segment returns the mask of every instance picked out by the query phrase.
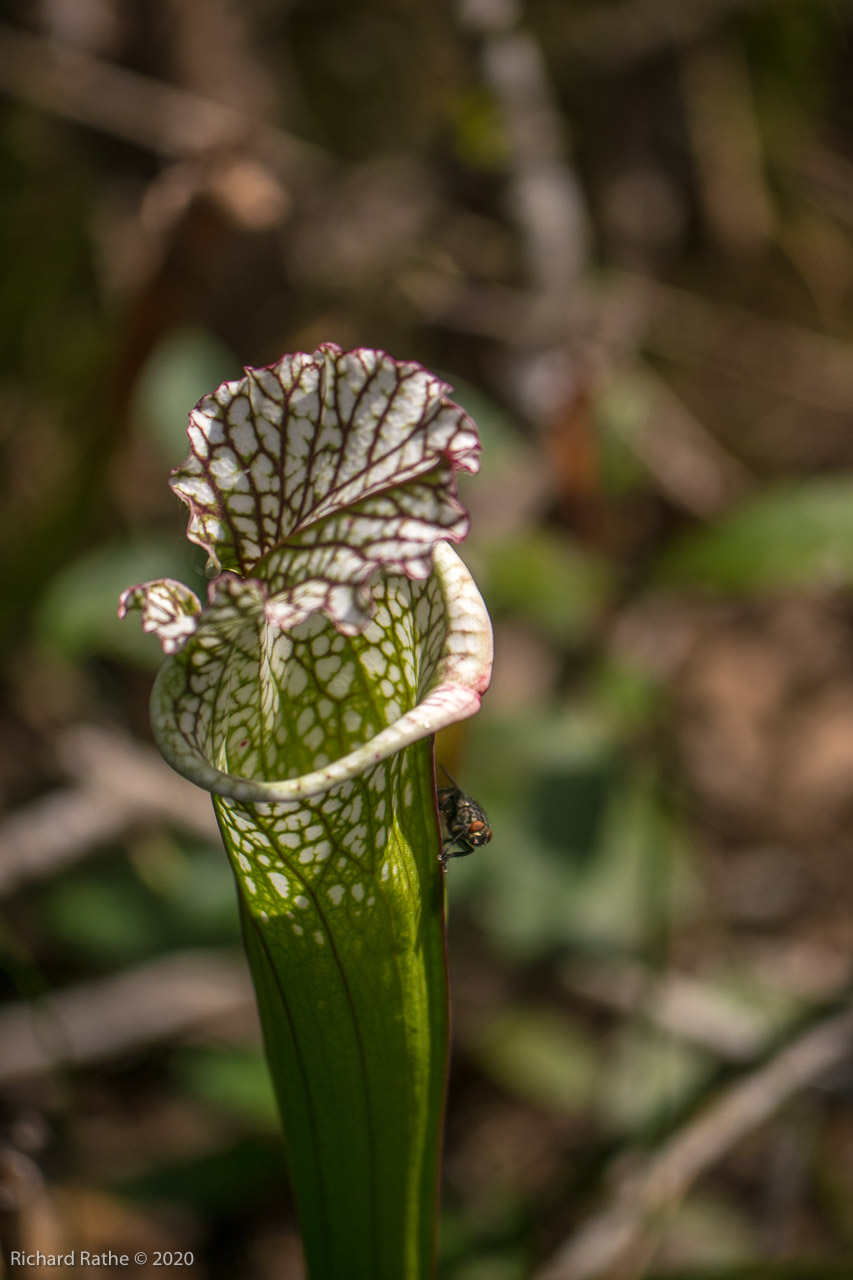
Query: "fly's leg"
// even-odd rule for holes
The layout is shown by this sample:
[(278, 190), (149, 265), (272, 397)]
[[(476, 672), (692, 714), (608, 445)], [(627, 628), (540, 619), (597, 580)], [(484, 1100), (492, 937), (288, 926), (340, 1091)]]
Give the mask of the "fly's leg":
[(446, 869), (446, 864), (448, 860), (468, 856), (474, 852), (474, 848), (452, 837), (448, 837), (443, 843), (442, 851), (439, 857), (442, 867)]

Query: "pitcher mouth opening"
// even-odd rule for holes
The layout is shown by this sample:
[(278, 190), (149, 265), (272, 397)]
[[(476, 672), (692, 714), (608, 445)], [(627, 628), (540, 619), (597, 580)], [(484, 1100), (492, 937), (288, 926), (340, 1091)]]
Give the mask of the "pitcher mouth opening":
[[(467, 568), (447, 542), (437, 542), (434, 551), (434, 572), (419, 588), (437, 592), (439, 608), (428, 635), (412, 633), (414, 685), (411, 695), (417, 699), (405, 712), (389, 698), (388, 709), (395, 717), (364, 741), (333, 759), (290, 778), (271, 778), (261, 773), (255, 776), (221, 767), (223, 751), (200, 741), (205, 730), (187, 708), (186, 658), (179, 654), (167, 660), (155, 681), (151, 704), (153, 730), (160, 752), (175, 770), (204, 789), (229, 799), (249, 803), (288, 803), (319, 795), (375, 766), (407, 746), (475, 713), (489, 684), (492, 660), (492, 632), (487, 610)], [(322, 687), (316, 676), (318, 699), (322, 700)]]

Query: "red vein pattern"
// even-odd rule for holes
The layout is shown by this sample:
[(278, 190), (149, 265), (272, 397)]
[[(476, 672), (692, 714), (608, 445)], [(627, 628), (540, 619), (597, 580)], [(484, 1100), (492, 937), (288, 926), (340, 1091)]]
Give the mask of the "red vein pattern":
[(180, 650), (197, 627), (201, 606), (195, 594), (183, 584), (173, 579), (164, 579), (134, 586), (124, 591), (120, 597), (118, 615), (123, 619), (130, 610), (139, 610), (142, 615), (142, 627), (144, 632), (157, 634), (165, 653), (170, 654)]
[(383, 352), (363, 349), (347, 352), (329, 343), (312, 353), (287, 356), (265, 369), (247, 369), (244, 379), (226, 383), (201, 401), (189, 418), (190, 457), (172, 474), (172, 488), (190, 508), (187, 536), (207, 550), (216, 566), (261, 579), (268, 586), (267, 620), (278, 627), (292, 627), (317, 610), (327, 614), (346, 634), (361, 631), (369, 615), (368, 581), (378, 569), (422, 580), (431, 573), (433, 548), (438, 540), (461, 541), (468, 532), (468, 516), (456, 497), (455, 472), (478, 470), (479, 441), (473, 421), (449, 397), (450, 388), (417, 364), (395, 361)]

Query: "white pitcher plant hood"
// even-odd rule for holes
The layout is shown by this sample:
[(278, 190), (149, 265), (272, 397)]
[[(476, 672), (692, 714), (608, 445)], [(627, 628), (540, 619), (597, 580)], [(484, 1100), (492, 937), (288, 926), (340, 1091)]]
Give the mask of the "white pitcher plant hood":
[(491, 669), (491, 629), (485, 608), (470, 575), (448, 544), (465, 538), (470, 522), (456, 495), (456, 472), (478, 470), (479, 440), (472, 420), (449, 399), (450, 388), (417, 364), (397, 362), (379, 350), (349, 351), (327, 343), (313, 353), (286, 356), (270, 367), (253, 369), (204, 398), (189, 417), (190, 455), (172, 474), (171, 486), (190, 509), (187, 537), (205, 549), (215, 571), (205, 608), (187, 586), (168, 579), (137, 585), (122, 594), (119, 611), (141, 610), (143, 629), (156, 633), (169, 656), (155, 687), (151, 713), (158, 746), (174, 768), (210, 791), (244, 801), (289, 801), (325, 790), (428, 734), (477, 710)]
[(325, 345), (225, 383), (190, 414), (190, 457), (173, 473), (172, 487), (190, 509), (188, 536), (206, 550), (215, 573), (204, 607), (188, 587), (168, 579), (132, 587), (122, 597), (119, 611), (141, 610), (143, 627), (159, 636), (167, 656), (153, 689), (152, 722), (159, 748), (175, 769), (210, 791), (237, 883), (243, 930), (280, 1109), (310, 1280), (424, 1280), (433, 1274), (437, 1173), (447, 1056), (447, 980), (432, 733), (475, 712), (491, 675), (491, 630), (485, 607), (466, 569), (449, 544), (466, 536), (469, 518), (456, 497), (456, 472), (477, 470), (479, 443), (472, 420), (448, 398), (449, 388), (417, 364), (396, 362), (382, 352)]

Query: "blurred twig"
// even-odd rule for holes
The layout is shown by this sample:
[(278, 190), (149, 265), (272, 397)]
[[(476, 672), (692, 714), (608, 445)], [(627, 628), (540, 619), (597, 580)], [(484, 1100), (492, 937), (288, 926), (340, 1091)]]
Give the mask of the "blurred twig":
[(632, 396), (633, 403), (641, 410), (631, 428), (623, 434), (624, 442), (641, 461), (660, 490), (676, 505), (700, 518), (710, 519), (747, 494), (753, 486), (753, 480), (746, 467), (728, 452), (704, 426), (684, 402), (649, 365), (638, 362), (616, 375), (622, 384), (621, 394)]
[[(673, 0), (612, 0), (606, 5), (589, 5), (571, 17), (567, 14), (561, 24), (560, 52), (591, 63), (608, 71), (618, 71), (651, 56), (697, 43), (737, 13), (759, 8), (782, 7), (786, 0), (693, 0), (688, 4)], [(834, 0), (839, 7), (842, 0)]]
[(77, 785), (50, 793), (6, 818), (0, 827), (0, 895), (10, 893), (26, 882), (50, 876), (66, 865), (88, 855), (97, 847), (124, 836), (129, 829), (142, 823), (167, 822), (210, 840), (219, 841), (218, 829), (208, 797), (174, 773), (153, 750), (137, 743), (125, 735), (88, 726), (66, 730), (56, 746), (67, 772), (77, 778)]
[(44, 1199), (45, 1195), (44, 1180), (36, 1162), (28, 1155), (5, 1142), (0, 1142), (0, 1257), (10, 1271), (12, 1270), (11, 1255), (29, 1244), (26, 1222), (32, 1211), (34, 1203)]
[(195, 157), (220, 150), (246, 149), (294, 182), (311, 180), (328, 167), (330, 159), (321, 149), (223, 103), (168, 85), (72, 48), (6, 25), (0, 25), (0, 90), (40, 108), (146, 148), (171, 159)]
[(762, 248), (774, 233), (775, 215), (765, 176), (765, 156), (757, 122), (756, 105), (743, 50), (736, 40), (719, 41), (687, 52), (681, 59), (681, 92), (705, 219), (718, 242), (734, 252), (754, 252)]
[[(590, 302), (589, 335), (606, 361), (610, 347), (633, 355), (639, 346), (656, 355), (704, 365), (729, 378), (771, 391), (779, 397), (846, 415), (853, 407), (853, 369), (848, 342), (803, 326), (766, 317), (743, 307), (724, 304), (650, 278), (615, 271), (610, 273), (606, 289)], [(512, 349), (529, 322), (532, 302), (523, 292), (501, 287), (461, 285), (455, 291), (446, 291), (438, 306), (424, 309), (430, 321), (504, 342)]]
[(528, 340), (549, 343), (568, 337), (578, 318), (581, 281), (587, 258), (587, 221), (579, 182), (569, 161), (565, 130), (540, 49), (533, 35), (520, 25), (521, 10), (514, 0), (462, 0), (459, 13), (464, 24), (480, 38), (483, 73), (502, 110), (509, 139), (512, 206), (522, 236), (527, 260), (529, 284), (534, 297)]
[(163, 0), (164, 14), (169, 24), (169, 58), (182, 87), (206, 97), (213, 89), (217, 101), (259, 118), (265, 118), (275, 110), (280, 85), (270, 74), (252, 46), (251, 10), (227, 0)]
[(584, 353), (579, 340), (584, 324), (585, 307), (583, 285), (589, 252), (587, 217), (582, 190), (571, 161), (565, 126), (541, 51), (534, 34), (523, 25), (523, 7), (515, 0), (458, 0), (459, 21), (479, 42), (483, 76), (502, 110), (509, 146), (508, 176), (511, 208), (521, 237), (527, 268), (527, 295), (523, 306), (517, 313), (507, 352), (502, 358), (502, 372), (522, 413), (537, 425), (549, 427), (565, 418), (568, 409), (583, 399), (586, 377)]
[(815, 1083), (849, 1056), (853, 1042), (853, 1009), (826, 1019), (780, 1051), (772, 1060), (729, 1088), (663, 1145), (660, 1151), (622, 1181), (608, 1206), (571, 1237), (537, 1274), (537, 1280), (620, 1280), (636, 1274), (632, 1258), (650, 1242), (699, 1177), (722, 1159), (746, 1136), (771, 1117), (797, 1092)]
[(797, 180), (805, 184), (808, 196), (822, 204), (848, 229), (853, 223), (853, 163), (838, 151), (814, 138), (805, 153), (796, 152), (792, 165)]
[(0, 1063), (0, 1084), (46, 1075), (61, 1067), (78, 1066), (135, 1051), (152, 1043), (177, 1036), (206, 1023), (248, 1013), (255, 1007), (251, 984), (244, 961), (215, 952), (196, 951), (158, 959), (124, 974), (53, 993), (41, 1003), (12, 1005), (0, 1012), (0, 1042), (4, 1047)]
[(562, 981), (568, 991), (622, 1013), (639, 1014), (664, 1031), (709, 1050), (717, 1056), (730, 1061), (752, 1061), (766, 1047), (769, 1031), (766, 1018), (761, 1018), (711, 986), (685, 974), (672, 971), (658, 974), (630, 961), (602, 964), (574, 961), (562, 970)]
[(849, 342), (800, 326), (762, 316), (741, 307), (722, 304), (660, 282), (624, 276), (625, 287), (640, 289), (646, 296), (647, 323), (641, 340), (648, 350), (671, 357), (693, 360), (720, 370), (722, 374), (766, 389), (781, 397), (840, 413), (848, 413), (853, 405), (853, 369)]

